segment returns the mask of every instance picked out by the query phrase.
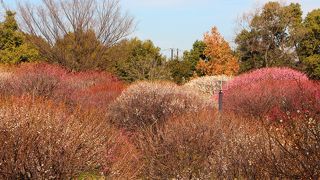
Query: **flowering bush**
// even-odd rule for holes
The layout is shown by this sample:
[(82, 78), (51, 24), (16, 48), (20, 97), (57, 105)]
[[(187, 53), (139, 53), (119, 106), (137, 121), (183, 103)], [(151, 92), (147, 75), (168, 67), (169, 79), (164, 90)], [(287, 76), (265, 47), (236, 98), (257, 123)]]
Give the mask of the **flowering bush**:
[(264, 68), (260, 69), (247, 73), (237, 76), (227, 83), (224, 87), (226, 89), (233, 89), (240, 86), (247, 86), (253, 84), (257, 82), (268, 80), (283, 81), (289, 80), (300, 81), (308, 81), (308, 77), (304, 74), (298, 71), (288, 68), (279, 68), (273, 67), (275, 68)]
[(32, 63), (28, 64), (23, 64), (12, 73), (14, 73), (13, 77), (8, 84), (11, 89), (11, 93), (15, 95), (19, 95), (30, 94), (34, 96), (52, 97), (55, 96), (59, 89), (63, 88), (64, 84), (63, 85), (63, 80), (67, 74), (66, 70), (56, 65), (51, 65), (43, 63)]
[(70, 179), (82, 172), (103, 172), (107, 175), (113, 175), (119, 172), (122, 165), (118, 162), (114, 162), (114, 159), (130, 158), (125, 152), (130, 151), (130, 147), (119, 138), (119, 133), (108, 125), (105, 121), (103, 117), (93, 111), (88, 111), (76, 110), (71, 113), (67, 112), (64, 106), (42, 99), (24, 97), (26, 98), (22, 98), (4, 99), (0, 100), (0, 143), (1, 147), (0, 152), (0, 179)]
[(65, 80), (69, 86), (73, 89), (77, 90), (81, 90), (92, 87), (98, 85), (116, 82), (118, 82), (118, 79), (114, 76), (111, 74), (105, 72), (93, 71), (81, 71), (83, 72), (71, 73), (68, 76)]
[[(19, 96), (26, 95), (39, 96), (53, 99), (57, 101), (67, 102), (73, 106), (77, 104), (86, 107), (96, 107), (106, 109), (107, 105), (119, 95), (126, 86), (114, 76), (108, 73), (102, 72), (91, 71), (75, 73), (70, 73), (60, 66), (43, 63), (30, 63), (28, 64), (24, 64), (19, 67), (14, 69), (13, 72), (3, 74), (3, 79), (0, 75), (0, 84), (2, 95), (12, 95)], [(12, 78), (8, 78), (9, 75)]]
[(108, 73), (91, 71), (86, 72), (82, 72), (73, 74), (68, 76), (66, 80), (66, 84), (68, 84), (68, 89), (72, 89), (74, 91), (69, 98), (69, 101), (78, 104), (85, 107), (106, 108), (110, 102), (112, 102), (115, 98), (119, 96), (125, 87), (125, 85), (114, 76)]
[(278, 120), (290, 119), (300, 113), (315, 114), (320, 114), (319, 84), (311, 81), (303, 74), (293, 70), (285, 68), (268, 68), (259, 70), (246, 74), (238, 76), (225, 85), (226, 89), (224, 97), (224, 107), (226, 111), (231, 111), (241, 115), (260, 117), (269, 117), (269, 119)]
[(76, 91), (71, 95), (70, 100), (75, 103), (80, 105), (83, 107), (91, 107), (98, 108), (102, 110), (107, 109), (108, 105), (116, 99), (121, 93), (124, 88), (124, 85), (120, 82), (115, 82), (115, 83), (96, 86), (95, 86), (78, 91)]
[(187, 88), (190, 88), (196, 91), (209, 97), (214, 96), (212, 95), (217, 94), (224, 84), (232, 79), (231, 77), (227, 76), (203, 76), (205, 77), (200, 77), (192, 80), (185, 84), (183, 85)]
[(155, 124), (162, 124), (167, 118), (189, 112), (197, 112), (209, 107), (209, 99), (206, 99), (194, 92), (182, 87), (177, 86), (177, 85), (165, 82), (139, 82), (128, 87), (116, 100), (110, 107), (109, 112), (109, 120), (114, 124), (128, 130), (136, 130), (140, 128), (151, 126)]

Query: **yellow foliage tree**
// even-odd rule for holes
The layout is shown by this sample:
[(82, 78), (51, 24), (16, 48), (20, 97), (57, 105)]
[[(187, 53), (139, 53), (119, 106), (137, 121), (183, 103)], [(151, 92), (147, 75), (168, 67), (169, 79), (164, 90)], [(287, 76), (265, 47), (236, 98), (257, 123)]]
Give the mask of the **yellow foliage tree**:
[(206, 62), (202, 60), (198, 63), (197, 67), (197, 71), (204, 75), (222, 75), (222, 74), (230, 76), (238, 73), (239, 69), (238, 59), (233, 55), (231, 49), (229, 45), (219, 33), (217, 28), (213, 27), (210, 34), (207, 32), (204, 36), (204, 41), (206, 45), (206, 48), (204, 54), (208, 57), (208, 61)]

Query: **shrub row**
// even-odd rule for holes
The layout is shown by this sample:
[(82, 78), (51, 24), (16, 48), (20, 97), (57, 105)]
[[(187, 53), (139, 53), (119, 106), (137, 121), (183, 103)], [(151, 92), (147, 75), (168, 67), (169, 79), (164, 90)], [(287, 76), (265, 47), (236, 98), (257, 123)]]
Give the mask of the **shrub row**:
[(252, 116), (259, 119), (267, 117), (272, 120), (277, 120), (281, 121), (290, 119), (301, 114), (308, 116), (315, 115), (319, 118), (320, 116), (320, 83), (311, 81), (304, 74), (287, 68), (266, 68), (238, 76), (225, 85), (224, 107), (225, 111), (233, 112), (245, 116)]
[(92, 71), (76, 73), (69, 72), (65, 69), (59, 66), (45, 63), (29, 63), (27, 64), (23, 64), (19, 67), (15, 68), (11, 74), (11, 78), (1, 79), (1, 94), (19, 96), (24, 95), (39, 96), (53, 99), (65, 102), (69, 104), (79, 104), (83, 106), (100, 108), (105, 107), (121, 93), (125, 86), (122, 82), (110, 74), (103, 72)]
[(0, 101), (0, 159), (0, 178), (5, 179), (48, 179), (52, 178), (61, 179), (76, 177), (85, 172), (102, 174), (108, 178), (174, 179), (229, 179), (240, 178), (251, 179), (258, 178), (317, 179), (320, 175), (319, 158), (320, 136), (319, 119), (303, 116), (297, 117), (292, 121), (285, 123), (276, 122), (269, 124), (241, 117), (224, 114), (219, 114), (214, 111), (206, 111), (182, 114), (179, 116), (169, 117), (164, 124), (158, 124), (142, 129), (129, 139), (124, 135), (111, 127), (98, 112), (78, 110), (72, 112), (66, 111), (65, 106), (48, 100), (26, 97), (22, 98), (5, 99)]
[[(275, 68), (263, 69), (237, 77), (225, 86), (224, 113), (216, 113), (210, 98), (187, 86), (179, 86), (166, 82), (142, 82), (134, 83), (123, 91), (124, 85), (111, 75), (100, 72), (89, 72), (71, 73), (58, 66), (43, 64), (26, 64), (5, 75), (1, 80), (2, 93), (7, 96), (0, 98), (0, 147), (0, 179), (66, 179), (76, 177), (82, 174), (103, 174), (106, 178), (133, 179), (231, 179), (239, 178), (250, 179), (278, 179), (318, 179), (320, 175), (319, 159), (320, 137), (320, 99), (319, 84), (308, 80), (303, 74), (292, 70)], [(106, 113), (101, 113), (101, 107), (108, 107)], [(89, 107), (95, 108), (78, 108), (77, 105)], [(69, 105), (73, 106), (73, 111), (68, 110)]]

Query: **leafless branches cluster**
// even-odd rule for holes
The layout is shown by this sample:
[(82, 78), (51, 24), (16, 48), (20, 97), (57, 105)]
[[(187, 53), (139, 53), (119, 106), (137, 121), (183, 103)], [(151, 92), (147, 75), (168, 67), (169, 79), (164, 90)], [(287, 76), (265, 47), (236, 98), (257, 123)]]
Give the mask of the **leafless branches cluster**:
[(282, 124), (276, 123), (264, 123), (248, 118), (243, 118), (228, 114), (219, 117), (213, 112), (205, 112), (201, 113), (186, 115), (170, 119), (164, 127), (160, 127), (155, 134), (152, 130), (146, 130), (136, 138), (136, 147), (142, 152), (141, 161), (144, 165), (140, 172), (140, 177), (148, 179), (236, 179), (240, 178), (249, 179), (279, 179), (319, 179), (320, 171), (319, 162), (319, 138), (320, 132), (318, 120), (311, 118), (300, 117), (291, 122)]
[(105, 45), (110, 46), (127, 36), (133, 31), (134, 25), (133, 18), (126, 14), (122, 14), (119, 3), (119, 0), (42, 0), (41, 4), (37, 6), (28, 2), (24, 3), (19, 3), (18, 6), (21, 17), (21, 26), (24, 31), (30, 34), (44, 38), (52, 47), (58, 39), (62, 39), (65, 35), (71, 32), (86, 32), (90, 30), (94, 31), (98, 39)]
[(106, 153), (109, 147), (116, 147), (110, 144), (114, 135), (111, 129), (100, 119), (95, 115), (91, 113), (82, 113), (79, 111), (70, 114), (64, 110), (64, 106), (55, 104), (49, 101), (43, 99), (25, 98), (1, 99), (0, 117), (1, 121), (0, 126), (0, 143), (1, 147), (0, 154), (0, 179), (63, 179), (73, 177), (82, 172), (103, 168), (106, 162)]
[(87, 69), (104, 69), (101, 64), (106, 64), (104, 62), (106, 55), (107, 49), (111, 47), (132, 33), (135, 27), (133, 18), (127, 13), (122, 13), (119, 0), (42, 0), (40, 4), (36, 5), (29, 2), (22, 3), (18, 3), (19, 20), (21, 30), (26, 33), (27, 40), (40, 52), (41, 58), (50, 62), (58, 63), (70, 69), (75, 71)]

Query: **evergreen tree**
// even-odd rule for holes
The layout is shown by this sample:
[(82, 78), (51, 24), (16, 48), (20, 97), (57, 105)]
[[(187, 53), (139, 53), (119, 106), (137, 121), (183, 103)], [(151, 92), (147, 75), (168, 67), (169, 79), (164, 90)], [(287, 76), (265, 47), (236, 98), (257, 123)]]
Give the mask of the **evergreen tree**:
[(314, 79), (320, 79), (320, 9), (316, 9), (309, 13), (305, 19), (303, 24), (305, 29), (306, 33), (298, 48), (298, 53), (304, 67), (304, 69), (309, 76)]
[(7, 11), (6, 14), (4, 22), (0, 22), (0, 62), (3, 63), (10, 64), (14, 64), (22, 62), (31, 61), (35, 60), (38, 56), (38, 51), (29, 44), (27, 43), (25, 39), (25, 35), (20, 31), (17, 23), (15, 19), (15, 13), (11, 11)]
[(205, 52), (206, 45), (203, 41), (199, 40), (196, 40), (193, 45), (192, 49), (190, 51), (186, 51), (184, 52), (182, 60), (174, 60), (169, 62), (168, 64), (171, 74), (172, 78), (176, 83), (181, 84), (182, 84), (190, 80), (191, 77), (195, 76), (202, 75), (197, 72), (196, 67), (199, 61), (204, 59), (205, 61), (206, 57), (204, 54), (204, 50)]
[(139, 80), (153, 80), (170, 79), (170, 73), (166, 65), (165, 59), (160, 52), (160, 48), (156, 47), (151, 40), (142, 41), (136, 38), (128, 41), (122, 42), (126, 52), (121, 52), (127, 55), (126, 56), (114, 63), (114, 70), (120, 79), (130, 82), (133, 82)]

